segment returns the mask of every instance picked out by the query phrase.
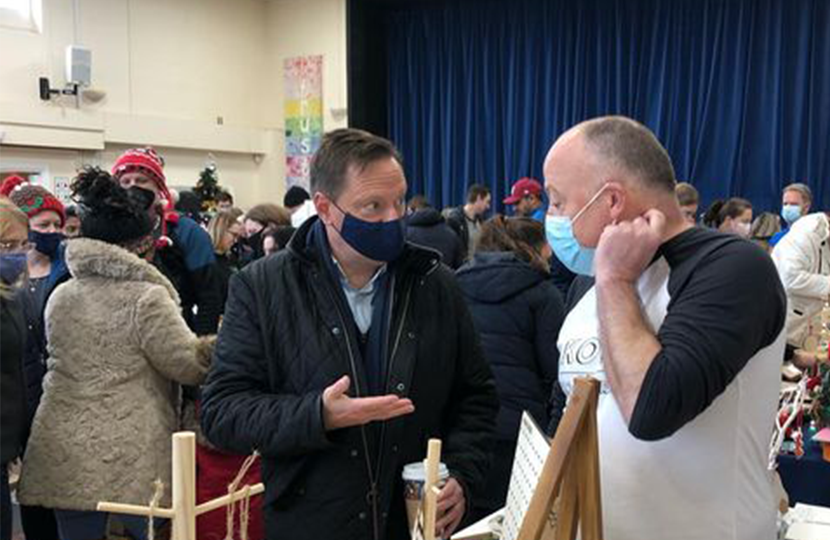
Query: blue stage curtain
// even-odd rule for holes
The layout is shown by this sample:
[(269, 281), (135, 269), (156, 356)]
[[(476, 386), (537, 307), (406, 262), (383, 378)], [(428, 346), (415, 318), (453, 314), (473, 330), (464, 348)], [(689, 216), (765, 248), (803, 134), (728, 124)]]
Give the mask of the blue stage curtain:
[(585, 119), (606, 114), (624, 114), (647, 124), (669, 150), (679, 179), (694, 183), (706, 204), (716, 198), (742, 196), (751, 200), (757, 209), (779, 210), (781, 187), (792, 181), (803, 181), (813, 187), (817, 208), (830, 209), (830, 0), (478, 0), (410, 5), (393, 10), (388, 19), (389, 135), (403, 153), (411, 194), (422, 193), (437, 207), (462, 204), (467, 186), (475, 181), (491, 187), (498, 210), (513, 181), (525, 175), (542, 179), (542, 162), (551, 144), (565, 129)]

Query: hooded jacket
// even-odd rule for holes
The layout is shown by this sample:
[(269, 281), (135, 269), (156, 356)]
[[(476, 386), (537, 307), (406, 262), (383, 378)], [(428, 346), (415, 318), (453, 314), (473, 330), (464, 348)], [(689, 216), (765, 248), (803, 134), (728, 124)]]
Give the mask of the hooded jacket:
[(496, 422), (497, 451), (485, 491), (479, 499), (481, 506), (494, 510), (504, 504), (522, 412), (527, 410), (542, 429), (547, 428), (551, 417), (550, 402), (553, 384), (557, 381), (559, 356), (556, 342), (565, 313), (561, 296), (547, 274), (535, 269), (509, 252), (478, 252), (473, 259), (458, 271), (457, 277), (481, 340), (484, 354), (493, 371), (501, 407)]
[(427, 208), (416, 211), (407, 218), (406, 235), (408, 240), (415, 244), (433, 249), (439, 252), (442, 257), (442, 262), (453, 269), (457, 269), (463, 262), (464, 258), (463, 247), (458, 236), (448, 224), (439, 211), (433, 208)]

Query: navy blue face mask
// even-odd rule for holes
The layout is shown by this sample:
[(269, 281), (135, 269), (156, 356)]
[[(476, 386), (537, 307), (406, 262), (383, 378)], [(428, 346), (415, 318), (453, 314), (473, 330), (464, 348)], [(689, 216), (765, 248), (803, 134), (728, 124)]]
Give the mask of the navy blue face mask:
[(370, 222), (362, 220), (344, 211), (337, 204), (332, 203), (345, 215), (339, 233), (345, 242), (362, 255), (372, 260), (382, 262), (391, 262), (398, 258), (403, 250), (405, 242), (403, 218), (384, 222)]
[(61, 244), (66, 237), (61, 233), (43, 233), (35, 231), (29, 231), (29, 240), (35, 244), (35, 250), (47, 256), (51, 259), (55, 257)]
[(0, 254), (0, 278), (6, 285), (14, 285), (27, 270), (27, 256), (24, 251), (23, 253), (8, 253)]

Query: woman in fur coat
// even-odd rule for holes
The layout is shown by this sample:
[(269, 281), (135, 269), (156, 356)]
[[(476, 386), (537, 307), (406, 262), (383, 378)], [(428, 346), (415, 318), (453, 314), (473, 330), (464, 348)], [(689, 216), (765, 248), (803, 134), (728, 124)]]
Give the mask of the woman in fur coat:
[[(25, 455), (18, 496), (22, 503), (55, 508), (61, 540), (95, 540), (106, 537), (107, 515), (95, 511), (97, 501), (109, 501), (145, 505), (153, 498), (155, 479), (165, 483), (161, 506), (170, 506), (171, 436), (179, 427), (180, 384), (201, 385), (208, 369), (213, 339), (198, 338), (188, 329), (180, 313), (179, 298), (171, 283), (148, 262), (154, 246), (153, 225), (146, 211), (150, 202), (141, 190), (124, 190), (99, 169), (86, 169), (73, 184), (74, 197), (82, 204), (82, 238), (69, 241), (65, 255), (72, 279), (56, 289), (48, 303), (45, 317), (50, 356), (42, 401), (35, 417), (32, 434)], [(142, 538), (147, 532), (138, 520), (124, 519), (132, 536)]]

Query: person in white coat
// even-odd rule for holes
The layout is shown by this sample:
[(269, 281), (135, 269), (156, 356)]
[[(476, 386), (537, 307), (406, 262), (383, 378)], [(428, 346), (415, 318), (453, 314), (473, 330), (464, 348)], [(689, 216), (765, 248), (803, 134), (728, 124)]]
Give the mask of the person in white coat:
[(824, 212), (807, 215), (795, 222), (787, 235), (783, 237), (773, 250), (772, 255), (787, 295), (788, 305), (786, 326), (788, 345), (798, 348), (812, 348), (807, 342), (811, 333), (810, 322), (821, 310), (825, 303), (830, 297), (830, 235), (830, 217)]

